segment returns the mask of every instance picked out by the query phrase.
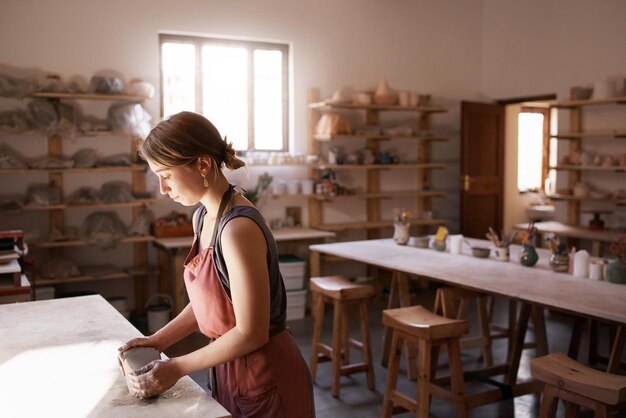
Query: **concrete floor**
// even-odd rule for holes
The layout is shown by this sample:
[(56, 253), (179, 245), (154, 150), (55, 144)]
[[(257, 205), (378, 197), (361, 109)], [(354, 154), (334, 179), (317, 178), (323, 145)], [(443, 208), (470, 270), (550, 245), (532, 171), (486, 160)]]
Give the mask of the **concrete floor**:
[[(363, 373), (341, 378), (340, 398), (334, 398), (331, 394), (331, 363), (322, 363), (318, 366), (317, 381), (314, 390), (317, 417), (350, 417), (369, 418), (380, 417), (388, 370), (380, 365), (382, 343), (383, 327), (381, 323), (381, 312), (387, 301), (382, 298), (373, 301), (370, 307), (370, 325), (376, 381), (376, 388), (373, 392), (367, 388), (366, 375)], [(474, 408), (470, 412), (471, 418), (534, 418), (538, 417), (539, 396), (535, 394), (518, 397), (514, 399)], [(550, 352), (567, 351), (573, 318), (546, 310), (546, 317)], [(287, 322), (300, 348), (305, 359), (309, 360), (311, 351), (312, 319), (310, 315), (303, 319)], [(199, 334), (194, 334), (168, 350), (166, 354), (174, 356), (199, 347), (206, 343), (205, 337)], [(430, 416), (434, 418), (456, 417), (455, 409), (445, 401), (433, 398)], [(465, 371), (480, 367), (482, 363), (478, 349), (463, 350), (463, 363)], [(520, 378), (529, 378), (529, 362), (534, 356), (534, 350), (526, 349), (523, 355), (519, 374)], [(403, 392), (414, 397), (416, 392), (416, 383), (408, 380), (402, 373), (397, 387)], [(332, 309), (327, 306), (322, 340), (329, 344), (332, 330)], [(505, 360), (506, 346), (504, 340), (496, 340), (493, 347), (494, 353), (494, 362), (498, 364)], [(421, 297), (413, 302), (431, 306), (432, 296), (431, 291), (420, 292)], [(207, 372), (195, 372), (191, 377), (200, 385), (206, 389)], [(506, 301), (498, 300), (496, 304), (496, 313), (503, 312), (506, 308)], [(439, 362), (442, 375), (446, 375), (445, 368), (446, 358), (444, 353)], [(496, 322), (506, 323), (506, 315), (495, 315)], [(481, 390), (473, 384), (468, 384), (467, 391)], [(581, 417), (592, 417), (591, 411), (583, 411)], [(357, 323), (355, 319), (353, 336), (358, 337)], [(563, 417), (563, 407), (561, 403), (557, 417)], [(613, 416), (626, 418), (626, 410)], [(354, 352), (353, 359), (357, 360), (361, 358), (360, 352)], [(475, 310), (471, 305), (468, 311), (470, 315), (469, 320), (473, 320), (471, 315)], [(394, 415), (400, 417), (415, 416), (409, 413)], [(474, 334), (477, 326), (471, 326), (469, 334)], [(532, 329), (526, 339), (532, 341)], [(405, 364), (400, 366), (405, 371)]]

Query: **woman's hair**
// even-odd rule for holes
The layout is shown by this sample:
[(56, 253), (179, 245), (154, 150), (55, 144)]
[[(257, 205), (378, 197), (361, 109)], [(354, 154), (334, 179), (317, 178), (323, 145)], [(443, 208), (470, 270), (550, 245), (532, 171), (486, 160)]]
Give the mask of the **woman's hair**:
[(246, 164), (236, 156), (232, 144), (223, 139), (215, 126), (203, 116), (192, 112), (184, 111), (173, 115), (159, 123), (140, 144), (138, 152), (141, 157), (152, 161), (164, 167), (171, 167), (182, 166), (192, 163), (201, 157), (208, 157), (215, 161), (217, 168), (223, 165), (232, 170), (238, 169)]

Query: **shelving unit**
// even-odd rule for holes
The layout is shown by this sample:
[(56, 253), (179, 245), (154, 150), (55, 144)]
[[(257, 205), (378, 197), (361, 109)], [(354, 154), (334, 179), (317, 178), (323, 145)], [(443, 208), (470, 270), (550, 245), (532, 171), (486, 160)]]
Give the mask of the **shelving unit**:
[[(393, 220), (381, 211), (382, 200), (411, 197), (415, 198), (415, 217), (409, 221), (418, 234), (426, 233), (431, 227), (448, 223), (447, 219), (434, 219), (423, 216), (431, 207), (431, 199), (445, 197), (445, 191), (431, 190), (431, 171), (446, 168), (446, 164), (431, 161), (431, 143), (447, 141), (447, 137), (431, 132), (431, 115), (448, 111), (442, 106), (419, 106), (336, 104), (320, 101), (319, 89), (309, 89), (309, 153), (319, 155), (320, 162), (310, 167), (312, 180), (319, 181), (323, 170), (350, 171), (358, 175), (365, 175), (365, 191), (358, 193), (334, 196), (320, 195), (312, 195), (309, 199), (309, 225), (314, 228), (336, 232), (355, 230), (366, 230), (368, 239), (380, 237), (380, 229), (393, 227)], [(379, 126), (384, 112), (400, 112), (417, 115), (417, 134), (402, 136), (382, 134), (322, 135), (316, 133), (315, 129), (322, 112), (335, 111), (350, 115), (365, 114), (365, 126)], [(339, 143), (346, 140), (358, 140), (363, 141), (365, 148), (369, 149), (375, 157), (381, 149), (380, 143), (386, 141), (397, 143), (415, 142), (416, 148), (415, 162), (391, 164), (330, 164), (323, 161), (322, 144)], [(361, 214), (365, 214), (365, 221), (355, 222), (329, 222), (324, 215), (324, 209), (338, 201), (342, 201), (352, 199), (356, 210)], [(381, 180), (381, 172), (387, 170), (398, 170), (407, 171), (406, 177), (411, 179), (404, 190), (385, 190)]]
[[(590, 151), (593, 143), (593, 151), (598, 152), (606, 151), (606, 144), (611, 144), (619, 143), (619, 149), (622, 153), (626, 153), (626, 131), (624, 127), (593, 129), (584, 129), (584, 123), (585, 117), (584, 108), (597, 107), (600, 113), (609, 108), (626, 104), (626, 96), (609, 98), (584, 100), (557, 100), (549, 103), (551, 108), (567, 112), (569, 117), (569, 125), (566, 131), (561, 131), (551, 137), (558, 141), (557, 148), (562, 144), (569, 144), (569, 153), (583, 151), (583, 142)], [(577, 228), (583, 228), (587, 225), (581, 225), (581, 213), (585, 205), (594, 205), (594, 207), (611, 207), (617, 209), (626, 205), (626, 196), (617, 196), (613, 195), (600, 197), (588, 196), (576, 196), (572, 194), (559, 193), (563, 188), (564, 181), (557, 181), (556, 193), (549, 196), (551, 200), (567, 202), (567, 223), (563, 226)], [(622, 176), (626, 171), (626, 165), (614, 165), (610, 166), (598, 165), (576, 165), (560, 163), (547, 168), (567, 175), (567, 189), (572, 190), (577, 183), (588, 180), (589, 175), (600, 176), (604, 179), (608, 176)], [(608, 230), (602, 231), (594, 231), (600, 234), (604, 233), (608, 236), (613, 236), (615, 231)], [(586, 239), (581, 232), (580, 237), (573, 238)], [(601, 253), (597, 247), (595, 253)]]
[[(47, 174), (48, 182), (56, 186), (64, 196), (65, 174), (100, 175), (108, 173), (127, 173), (133, 193), (146, 193), (145, 179), (146, 165), (137, 160), (137, 139), (122, 132), (104, 131), (91, 131), (78, 134), (76, 140), (87, 137), (96, 137), (104, 140), (108, 137), (128, 137), (130, 147), (124, 151), (130, 154), (131, 166), (113, 166), (86, 168), (0, 169), (0, 175), (14, 174), (27, 176), (34, 173)], [(43, 278), (36, 280), (35, 285), (40, 286), (92, 281), (128, 279), (134, 278), (135, 307), (138, 312), (142, 311), (147, 295), (147, 286), (146, 277), (155, 272), (150, 272), (148, 266), (148, 243), (155, 239), (151, 236), (129, 236), (120, 240), (118, 244), (132, 246), (132, 265), (125, 269), (107, 274), (97, 275), (84, 274), (79, 276), (47, 279)], [(26, 204), (20, 209), (30, 212), (48, 212), (50, 230), (63, 231), (70, 222), (66, 210), (73, 209), (91, 211), (102, 209), (131, 209), (133, 220), (148, 206), (156, 202), (154, 198), (139, 198), (131, 202), (125, 203), (62, 204), (44, 205)], [(141, 96), (85, 93), (81, 94), (67, 93), (34, 93), (28, 97), (49, 100), (55, 105), (65, 100), (80, 101), (108, 101), (112, 103), (140, 103), (147, 99)], [(33, 136), (45, 136), (47, 140), (47, 153), (48, 157), (64, 158), (64, 138), (58, 134), (48, 135), (33, 131), (17, 133), (0, 133), (3, 143), (26, 135)], [(88, 246), (92, 244), (79, 240), (62, 240), (60, 241), (43, 241), (31, 243), (31, 249), (44, 249), (50, 257), (64, 254), (63, 249)], [(38, 265), (42, 264), (42, 260), (37, 260)]]

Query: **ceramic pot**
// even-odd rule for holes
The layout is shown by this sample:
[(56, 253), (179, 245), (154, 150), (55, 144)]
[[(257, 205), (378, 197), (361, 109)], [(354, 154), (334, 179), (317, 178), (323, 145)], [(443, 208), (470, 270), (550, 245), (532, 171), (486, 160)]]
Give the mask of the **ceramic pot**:
[(520, 263), (525, 266), (530, 267), (534, 266), (538, 260), (538, 255), (534, 247), (529, 245), (524, 245), (519, 257)]
[(621, 284), (626, 284), (626, 259), (617, 259), (607, 265), (606, 274), (607, 281), (614, 283)]
[(399, 245), (406, 245), (409, 240), (410, 236), (409, 232), (410, 230), (410, 224), (406, 223), (394, 222), (394, 233), (393, 238), (395, 242)]
[(565, 253), (566, 254), (555, 254), (553, 253), (550, 257), (549, 261), (549, 265), (552, 270), (556, 272), (563, 272), (567, 273), (569, 270), (569, 254)]
[(442, 252), (445, 251), (446, 247), (446, 242), (445, 240), (441, 241), (437, 240), (434, 240), (433, 243), (433, 248), (438, 251)]

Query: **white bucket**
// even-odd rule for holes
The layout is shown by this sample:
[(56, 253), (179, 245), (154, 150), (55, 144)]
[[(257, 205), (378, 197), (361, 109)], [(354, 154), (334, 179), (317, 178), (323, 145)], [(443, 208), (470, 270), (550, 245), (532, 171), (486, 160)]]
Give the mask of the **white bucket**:
[[(146, 302), (145, 306), (147, 314), (148, 330), (151, 334), (155, 333), (169, 322), (170, 318), (171, 309), (173, 305), (173, 300), (169, 295), (157, 293), (151, 296)], [(165, 299), (165, 303), (150, 304), (154, 301), (160, 299)]]

